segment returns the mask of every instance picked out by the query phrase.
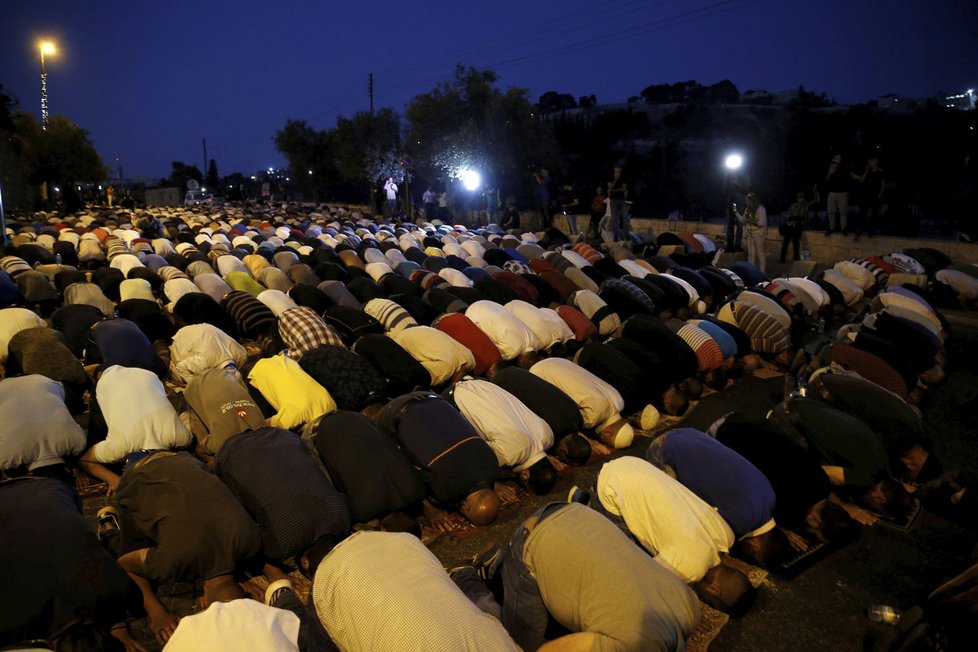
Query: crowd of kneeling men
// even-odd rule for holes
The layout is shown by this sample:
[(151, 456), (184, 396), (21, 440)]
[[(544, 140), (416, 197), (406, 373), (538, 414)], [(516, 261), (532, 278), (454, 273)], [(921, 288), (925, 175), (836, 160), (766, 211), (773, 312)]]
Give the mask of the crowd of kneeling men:
[[(919, 417), (929, 389), (943, 378), (947, 324), (941, 312), (978, 286), (978, 266), (953, 264), (931, 249), (843, 261), (813, 276), (769, 279), (747, 262), (718, 268), (714, 243), (701, 235), (665, 234), (682, 252), (666, 258), (638, 241), (596, 248), (553, 229), (538, 235), (440, 225), (384, 223), (344, 210), (291, 206), (275, 211), (229, 206), (220, 215), (182, 209), (30, 218), (13, 224), (0, 260), (0, 468), (0, 585), (9, 597), (0, 616), (0, 646), (41, 641), (60, 649), (140, 649), (126, 623), (143, 608), (158, 641), (169, 650), (392, 650), (681, 649), (700, 619), (700, 602), (735, 615), (748, 610), (756, 590), (729, 556), (770, 568), (817, 542), (846, 540), (857, 523), (903, 517), (914, 505), (913, 488), (945, 477)], [(586, 464), (598, 448), (636, 451), (604, 463), (591, 487), (574, 488), (566, 501), (547, 504), (516, 528), (509, 544), (449, 573), (420, 540), (422, 524), (434, 530), (491, 523), (519, 491), (550, 495), (563, 468)], [(743, 414), (720, 391), (761, 367), (787, 374), (785, 398), (765, 419)], [(167, 611), (153, 588), (174, 579), (202, 580), (201, 612), (179, 619)], [(111, 504), (99, 512), (96, 533), (83, 516), (75, 484), (105, 481)], [(701, 427), (661, 428), (713, 392), (712, 415)], [(300, 603), (287, 576), (293, 566), (313, 582), (308, 605)], [(270, 580), (265, 596), (249, 600), (239, 581), (251, 574)], [(952, 500), (967, 507), (974, 496), (956, 486)], [(545, 642), (549, 619), (565, 631)], [(636, 446), (636, 428), (651, 442)]]

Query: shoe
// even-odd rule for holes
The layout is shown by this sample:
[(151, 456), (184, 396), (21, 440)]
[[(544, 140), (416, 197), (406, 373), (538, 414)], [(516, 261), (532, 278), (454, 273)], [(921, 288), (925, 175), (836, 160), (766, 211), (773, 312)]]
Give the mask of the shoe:
[(586, 506), (590, 500), (590, 494), (576, 485), (571, 487), (568, 493), (566, 501), (568, 503), (579, 503)]
[(849, 235), (848, 231), (844, 229), (841, 231), (841, 235), (844, 237)]
[(117, 531), (121, 529), (120, 524), (120, 518), (118, 510), (115, 507), (107, 506), (100, 509), (97, 514), (97, 529), (96, 533), (98, 541), (102, 542), (109, 532), (115, 530)]
[(488, 584), (494, 578), (502, 562), (503, 556), (503, 550), (502, 546), (494, 545), (479, 553), (472, 558), (472, 566), (475, 570), (476, 574), (484, 581)]
[(447, 574), (454, 580), (455, 575), (465, 570), (474, 568), (470, 565), (465, 565), (461, 566), (454, 567), (450, 569), (446, 569)]
[(826, 231), (825, 229), (824, 235), (829, 236), (833, 234), (835, 230), (831, 229), (827, 229)]

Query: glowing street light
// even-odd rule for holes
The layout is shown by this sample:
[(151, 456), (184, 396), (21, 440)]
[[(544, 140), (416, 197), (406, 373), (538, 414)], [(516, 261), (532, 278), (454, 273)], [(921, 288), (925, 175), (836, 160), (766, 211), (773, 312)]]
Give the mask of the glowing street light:
[(476, 191), (481, 185), (481, 177), (479, 173), (473, 170), (468, 169), (462, 171), (459, 175), (459, 177), (462, 182), (467, 191)]
[(724, 174), (725, 212), (727, 220), (726, 233), (726, 249), (730, 251), (739, 251), (742, 237), (742, 228), (736, 217), (731, 200), (731, 185), (739, 183), (737, 173), (743, 165), (744, 159), (741, 154), (733, 152), (728, 154), (724, 160), (725, 173)]
[(47, 89), (45, 63), (45, 55), (52, 55), (56, 53), (56, 45), (51, 41), (45, 40), (38, 43), (40, 55), (41, 100), (41, 115), (42, 129), (46, 130), (49, 121), (48, 106)]
[(724, 165), (727, 170), (731, 171), (735, 171), (740, 169), (743, 163), (743, 158), (740, 154), (732, 153), (727, 155), (724, 161)]

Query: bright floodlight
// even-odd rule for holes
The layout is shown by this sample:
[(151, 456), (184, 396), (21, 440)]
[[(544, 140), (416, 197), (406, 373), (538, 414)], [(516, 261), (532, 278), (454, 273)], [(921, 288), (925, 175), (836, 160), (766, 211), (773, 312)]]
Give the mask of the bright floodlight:
[(471, 170), (464, 170), (459, 176), (465, 188), (470, 191), (475, 191), (481, 186), (481, 178), (478, 172)]
[(738, 154), (729, 154), (725, 159), (724, 164), (727, 169), (733, 171), (738, 170), (742, 166), (743, 162), (743, 157)]
[(47, 55), (54, 54), (56, 51), (56, 47), (54, 43), (50, 41), (41, 41), (38, 46), (42, 54)]

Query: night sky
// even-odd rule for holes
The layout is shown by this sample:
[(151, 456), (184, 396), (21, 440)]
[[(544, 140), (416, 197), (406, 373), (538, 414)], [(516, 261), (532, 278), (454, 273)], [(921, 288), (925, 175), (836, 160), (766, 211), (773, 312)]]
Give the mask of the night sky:
[(375, 107), (402, 110), (408, 100), (450, 77), (457, 63), (496, 70), (502, 86), (528, 87), (533, 101), (549, 89), (578, 96), (596, 94), (599, 103), (623, 102), (650, 84), (694, 79), (706, 85), (728, 78), (741, 89), (787, 90), (801, 85), (845, 103), (863, 102), (891, 92), (911, 98), (978, 87), (978, 3), (973, 0), (732, 0), (643, 0), (598, 2), (594, 0), (400, 1), (151, 1), (4, 0), (0, 9), (0, 84), (19, 100), (20, 107), (39, 116), (38, 38), (48, 36), (56, 40), (60, 53), (47, 60), (50, 110), (86, 128), (106, 164), (123, 166), (125, 176), (166, 177), (174, 159), (202, 167), (202, 137), (223, 175), (285, 165), (271, 139), (288, 118), (304, 119), (321, 130), (334, 126), (336, 117), (368, 109), (367, 74), (374, 73)]

